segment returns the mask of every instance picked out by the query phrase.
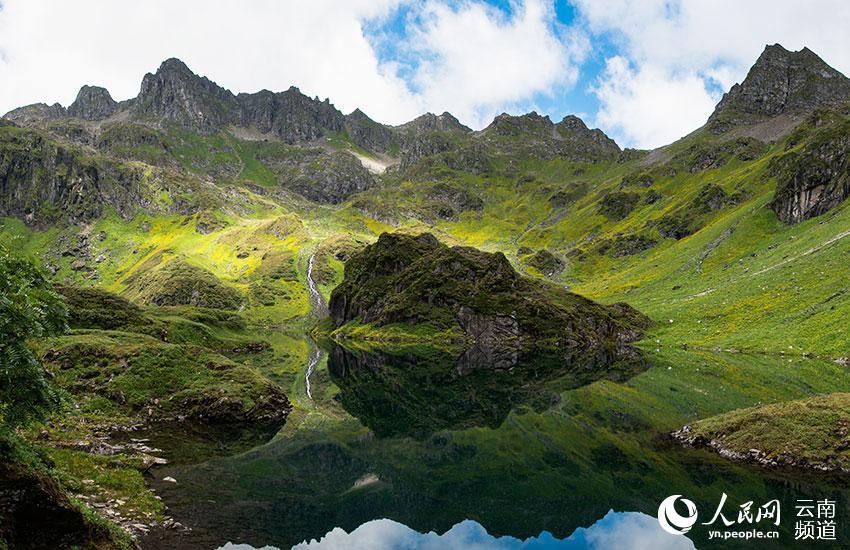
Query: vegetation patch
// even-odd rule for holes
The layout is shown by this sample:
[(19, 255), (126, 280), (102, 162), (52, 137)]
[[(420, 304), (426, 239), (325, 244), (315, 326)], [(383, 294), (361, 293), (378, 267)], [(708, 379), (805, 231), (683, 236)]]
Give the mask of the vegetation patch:
[(127, 294), (138, 302), (160, 306), (188, 305), (218, 309), (238, 309), (243, 303), (243, 296), (239, 291), (223, 283), (212, 273), (202, 268), (191, 265), (180, 260), (172, 260), (154, 269), (147, 270), (133, 276), (127, 280)]

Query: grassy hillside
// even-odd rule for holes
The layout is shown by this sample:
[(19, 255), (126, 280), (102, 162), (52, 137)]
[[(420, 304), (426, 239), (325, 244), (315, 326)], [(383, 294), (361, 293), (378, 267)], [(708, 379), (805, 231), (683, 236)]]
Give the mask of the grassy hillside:
[[(503, 252), (517, 268), (529, 276), (545, 278), (601, 302), (626, 301), (661, 323), (648, 340), (662, 344), (836, 357), (848, 355), (840, 321), (850, 310), (841, 268), (850, 242), (844, 239), (849, 215), (845, 204), (797, 225), (782, 224), (770, 208), (777, 184), (776, 159), (791, 155), (822, 134), (806, 126), (786, 140), (766, 145), (753, 139), (722, 139), (701, 130), (658, 152), (625, 154), (616, 162), (581, 163), (558, 157), (541, 159), (522, 150), (505, 149), (503, 136), (487, 152), (490, 161), (484, 173), (469, 173), (444, 153), (422, 159), (403, 170), (390, 170), (379, 185), (337, 206), (312, 203), (275, 187), (275, 181), (242, 177), (245, 169), (259, 173), (269, 160), (256, 152), (273, 144), (243, 141), (228, 133), (209, 136), (164, 133), (163, 140), (188, 146), (167, 149), (195, 177), (210, 178), (209, 193), (221, 197), (224, 208), (183, 213), (138, 213), (129, 220), (114, 212), (83, 225), (33, 229), (14, 219), (5, 220), (0, 238), (41, 257), (55, 272), (56, 280), (109, 289), (137, 302), (172, 304), (192, 281), (208, 278), (212, 301), (226, 297), (220, 305), (239, 311), (250, 324), (265, 325), (299, 322), (310, 310), (305, 281), (307, 257), (316, 250), (320, 290), (327, 296), (340, 279), (345, 257), (385, 231), (432, 232), (446, 242)], [(337, 149), (358, 149), (339, 135), (328, 141)], [(85, 233), (88, 258), (79, 259), (79, 239)], [(451, 134), (459, 148), (473, 137)], [(176, 297), (154, 295), (167, 285)], [(161, 204), (174, 200), (162, 190)], [(251, 163), (239, 156), (253, 150)]]

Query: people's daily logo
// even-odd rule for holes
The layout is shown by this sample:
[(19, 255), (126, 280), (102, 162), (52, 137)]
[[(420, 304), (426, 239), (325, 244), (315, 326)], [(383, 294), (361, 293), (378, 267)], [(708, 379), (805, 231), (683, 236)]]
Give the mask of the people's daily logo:
[[(666, 498), (660, 505), (658, 511), (658, 520), (660, 525), (666, 532), (676, 535), (682, 535), (688, 532), (696, 522), (698, 514), (696, 504), (692, 501), (681, 497), (681, 495), (673, 495)], [(687, 511), (685, 515), (680, 514), (676, 509), (675, 505), (677, 501), (681, 501)]]

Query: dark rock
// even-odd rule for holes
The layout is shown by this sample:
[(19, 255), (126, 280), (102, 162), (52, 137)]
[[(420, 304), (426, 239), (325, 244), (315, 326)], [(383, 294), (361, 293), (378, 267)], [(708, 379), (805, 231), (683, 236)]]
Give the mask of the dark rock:
[(292, 87), (287, 91), (275, 93), (265, 90), (252, 94), (239, 93), (238, 100), (240, 110), (238, 121), (242, 126), (255, 128), (263, 133), (270, 133), (288, 143), (311, 141), (319, 138), (330, 132), (341, 132), (345, 130), (345, 118), (328, 100), (320, 101), (302, 94), (298, 88)]
[(428, 194), (430, 199), (443, 203), (459, 211), (482, 211), (484, 207), (484, 203), (481, 198), (472, 194), (465, 190), (446, 183), (438, 183), (432, 187)]
[(398, 137), (392, 128), (374, 121), (359, 109), (355, 109), (354, 111), (345, 117), (345, 128), (351, 140), (356, 144), (368, 150), (380, 152), (388, 152), (393, 146), (398, 147), (399, 141)]
[(671, 238), (679, 240), (688, 236), (696, 232), (699, 228), (694, 226), (692, 221), (687, 214), (679, 213), (669, 214), (664, 216), (656, 222), (657, 229), (662, 237), (667, 238)]
[(0, 214), (17, 217), (35, 225), (53, 222), (61, 219), (76, 222), (88, 220), (100, 216), (108, 206), (126, 218), (132, 215), (141, 201), (141, 171), (112, 161), (88, 158), (73, 150), (49, 140), (34, 131), (0, 134)]
[(620, 220), (628, 216), (638, 204), (640, 200), (640, 195), (632, 192), (619, 192), (610, 192), (603, 197), (599, 204), (599, 212), (612, 220)]
[(203, 133), (215, 132), (228, 124), (237, 122), (239, 117), (239, 103), (234, 95), (207, 78), (197, 76), (180, 60), (172, 58), (163, 62), (155, 74), (148, 73), (144, 76), (139, 94), (132, 104), (132, 113), (138, 119), (170, 123)]
[(654, 204), (662, 199), (664, 197), (657, 191), (653, 189), (647, 192), (644, 196), (643, 200), (644, 204)]
[(418, 133), (436, 130), (436, 131), (447, 132), (472, 133), (472, 130), (461, 123), (454, 116), (447, 112), (440, 115), (429, 113), (424, 114), (411, 121), (397, 127), (396, 128), (406, 133)]
[(715, 184), (708, 184), (702, 187), (692, 205), (692, 209), (703, 212), (711, 212), (723, 209), (729, 202), (729, 196), (723, 189)]
[(612, 257), (617, 258), (637, 254), (653, 247), (657, 244), (657, 241), (645, 235), (629, 235), (625, 236), (620, 236), (611, 241), (604, 242), (599, 248), (600, 253), (607, 253)]
[(850, 123), (845, 123), (836, 128), (828, 128), (818, 133), (798, 152), (790, 152), (781, 157), (771, 165), (770, 170), (777, 178), (777, 187), (771, 207), (783, 223), (797, 223), (826, 212), (838, 205), (850, 196), (850, 132)]
[(38, 550), (48, 548), (117, 548), (121, 546), (106, 527), (93, 523), (74, 505), (58, 483), (46, 474), (47, 466), (42, 464), (38, 470), (17, 462), (9, 454), (13, 452), (4, 441), (0, 447), (0, 546), (18, 550)]
[(563, 260), (552, 254), (549, 250), (543, 249), (539, 250), (526, 260), (526, 263), (545, 275), (551, 276), (563, 271), (565, 265)]
[(521, 277), (501, 253), (490, 254), (468, 247), (448, 247), (428, 233), (413, 237), (400, 234), (382, 234), (376, 243), (356, 254), (347, 262), (344, 281), (334, 289), (330, 302), (330, 315), (337, 327), (353, 320), (380, 325), (393, 323), (426, 324), (436, 328), (450, 329), (455, 327), (474, 340), (468, 329), (491, 338), (511, 337), (501, 344), (516, 346), (532, 342), (568, 347), (594, 347), (606, 342), (624, 343), (635, 339), (648, 322), (646, 318), (627, 306), (602, 306), (544, 282)]
[(105, 88), (85, 85), (81, 88), (75, 100), (67, 109), (67, 115), (73, 117), (95, 121), (107, 118), (114, 114), (118, 105)]
[(42, 123), (48, 120), (60, 118), (66, 116), (66, 111), (63, 106), (58, 103), (52, 105), (48, 105), (44, 103), (38, 103), (14, 109), (4, 115), (5, 119), (21, 126), (30, 126)]
[(356, 157), (346, 152), (340, 151), (324, 155), (315, 162), (305, 167), (302, 173), (285, 185), (310, 200), (322, 203), (337, 204), (342, 202), (352, 195), (373, 188), (377, 183), (373, 176)]
[(709, 129), (715, 133), (722, 133), (736, 126), (778, 115), (808, 113), (820, 107), (838, 104), (850, 98), (850, 80), (828, 65), (808, 48), (795, 52), (791, 52), (777, 44), (767, 46), (742, 82), (733, 86), (723, 97), (716, 107), (708, 122)]

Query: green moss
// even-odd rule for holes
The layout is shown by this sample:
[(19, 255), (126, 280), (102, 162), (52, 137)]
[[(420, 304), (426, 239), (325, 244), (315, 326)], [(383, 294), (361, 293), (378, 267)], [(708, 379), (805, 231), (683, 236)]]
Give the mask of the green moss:
[(692, 434), (706, 441), (714, 441), (721, 447), (743, 455), (749, 455), (752, 449), (757, 449), (765, 460), (774, 460), (779, 464), (813, 467), (822, 466), (832, 469), (850, 469), (850, 393), (834, 393), (794, 401), (764, 405), (738, 410), (701, 420), (692, 424)]

